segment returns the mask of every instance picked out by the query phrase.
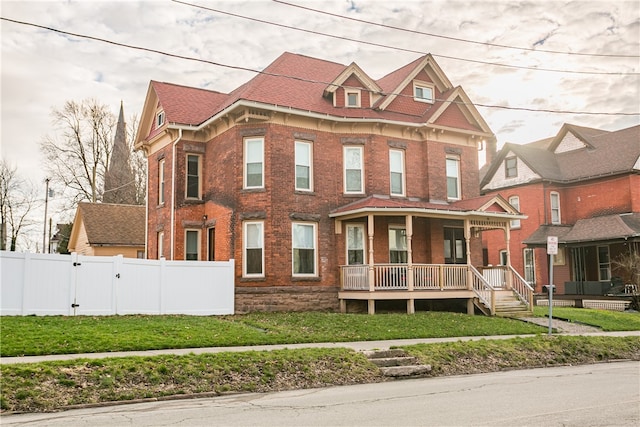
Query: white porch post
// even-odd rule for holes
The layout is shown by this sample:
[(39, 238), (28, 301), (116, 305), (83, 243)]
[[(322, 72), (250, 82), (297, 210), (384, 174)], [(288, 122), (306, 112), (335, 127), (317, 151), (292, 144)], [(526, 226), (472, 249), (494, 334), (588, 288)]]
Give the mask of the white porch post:
[[(465, 217), (464, 222), (464, 233), (466, 254), (467, 262), (467, 266), (468, 266), (472, 265), (471, 258), (471, 247), (470, 249), (471, 232), (470, 219)], [(467, 267), (467, 289), (473, 289), (473, 275), (471, 269)]]
[[(407, 249), (407, 278), (406, 276), (407, 284), (407, 288), (410, 293), (414, 290), (414, 281), (412, 252), (413, 219), (412, 215), (406, 215), (405, 223), (406, 225)], [(415, 314), (415, 309), (414, 300), (411, 296), (407, 301), (407, 314)]]
[(505, 285), (508, 289), (512, 289), (512, 278), (510, 273), (511, 267), (510, 243), (510, 222), (505, 220), (504, 230), (505, 228), (506, 252)]
[(368, 241), (368, 260), (369, 268), (368, 275), (369, 287), (369, 291), (374, 291), (375, 289), (374, 261), (374, 218), (373, 214), (369, 214), (367, 219)]

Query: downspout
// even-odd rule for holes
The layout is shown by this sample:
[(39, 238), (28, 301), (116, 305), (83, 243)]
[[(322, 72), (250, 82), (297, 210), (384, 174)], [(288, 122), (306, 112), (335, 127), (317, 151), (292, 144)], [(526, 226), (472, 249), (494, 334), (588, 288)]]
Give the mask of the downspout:
[(176, 139), (172, 144), (172, 182), (171, 189), (172, 193), (171, 204), (170, 244), (170, 260), (174, 260), (174, 236), (175, 228), (174, 224), (175, 214), (175, 201), (176, 197), (175, 184), (176, 176), (175, 172), (176, 166), (176, 147), (178, 143), (182, 137), (182, 130), (180, 127), (178, 130), (178, 135)]
[(144, 259), (149, 259), (148, 251), (149, 225), (149, 184), (148, 186), (149, 178), (148, 174), (149, 170), (149, 166), (148, 168), (149, 162), (148, 151), (145, 150), (145, 157), (147, 158), (146, 169), (145, 173), (147, 182), (146, 188), (145, 209), (145, 234)]

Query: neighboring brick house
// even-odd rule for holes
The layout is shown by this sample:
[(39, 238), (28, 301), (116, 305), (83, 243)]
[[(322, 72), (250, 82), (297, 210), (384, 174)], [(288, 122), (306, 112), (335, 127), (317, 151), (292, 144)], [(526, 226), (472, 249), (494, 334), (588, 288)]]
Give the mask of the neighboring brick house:
[(68, 252), (76, 252), (81, 255), (98, 256), (107, 256), (122, 255), (128, 258), (144, 258), (145, 248), (145, 222), (146, 211), (145, 206), (81, 202), (77, 208), (68, 244)]
[[(521, 145), (507, 143), (487, 164), (486, 172), (481, 183), (481, 193), (487, 195), (501, 195), (529, 218), (512, 223), (510, 247), (511, 264), (540, 292), (549, 281), (549, 258), (546, 252), (547, 236), (559, 237), (559, 252), (554, 261), (554, 281), (559, 294), (603, 294), (610, 290), (612, 277), (622, 275), (611, 262), (621, 254), (640, 250), (640, 125), (613, 132), (565, 124), (555, 137)], [(501, 265), (506, 257), (505, 241), (493, 232), (483, 234), (483, 244), (486, 249), (489, 263)]]
[(424, 56), (375, 81), (356, 64), (345, 65), (286, 52), (255, 77), (229, 94), (153, 81), (149, 85), (135, 146), (145, 151), (148, 161), (148, 257), (182, 260), (236, 260), (236, 311), (347, 309), (347, 304), (374, 311), (377, 300), (406, 300), (408, 312), (414, 311), (414, 300), (454, 299), (463, 302), (471, 313), (474, 299), (490, 306), (491, 294), (486, 292), (487, 283), (474, 267), (482, 264), (480, 230), (494, 228), (504, 229), (519, 214), (500, 197), (479, 197), (478, 152), (484, 141), (496, 139), (461, 87), (454, 87), (430, 55)]

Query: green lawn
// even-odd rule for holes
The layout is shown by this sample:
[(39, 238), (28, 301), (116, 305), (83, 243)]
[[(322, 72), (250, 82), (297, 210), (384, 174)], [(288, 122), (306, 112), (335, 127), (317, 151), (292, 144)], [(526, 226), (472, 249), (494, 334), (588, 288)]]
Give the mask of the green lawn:
[[(627, 331), (640, 330), (640, 313), (635, 312), (621, 312), (604, 310), (571, 308), (563, 307), (553, 307), (551, 315), (555, 318), (564, 319), (598, 327), (605, 331)], [(538, 316), (547, 316), (549, 311), (548, 307), (534, 307), (534, 314)]]
[[(181, 316), (29, 317), (0, 317), (0, 350), (3, 357), (20, 355), (53, 354), (262, 344), (316, 342), (331, 342), (414, 338), (535, 334), (531, 337), (505, 340), (487, 340), (408, 346), (405, 350), (433, 368), (431, 375), (452, 375), (565, 364), (580, 364), (623, 359), (640, 360), (640, 337), (546, 336), (547, 328), (511, 319), (438, 312), (423, 312), (414, 314), (345, 314), (317, 313), (257, 313), (245, 315), (210, 317)], [(271, 391), (381, 381), (385, 380), (377, 368), (360, 353), (347, 349), (322, 348), (175, 356), (127, 357), (0, 365), (0, 410), (5, 411), (53, 411), (76, 405), (198, 393), (216, 395), (224, 392)], [(622, 313), (597, 310), (558, 308), (553, 310), (556, 316), (599, 326), (607, 330), (640, 330), (640, 313)], [(544, 316), (549, 309), (536, 307), (536, 315)]]
[(414, 315), (398, 314), (346, 314), (310, 312), (306, 313), (259, 313), (229, 316), (107, 316), (73, 317), (53, 316), (1, 317), (0, 322), (1, 342), (0, 355), (4, 357), (11, 356), (126, 351), (155, 349), (302, 343), (309, 342), (335, 342), (438, 337), (477, 336), (544, 333), (546, 328), (510, 319), (439, 312), (421, 312)]

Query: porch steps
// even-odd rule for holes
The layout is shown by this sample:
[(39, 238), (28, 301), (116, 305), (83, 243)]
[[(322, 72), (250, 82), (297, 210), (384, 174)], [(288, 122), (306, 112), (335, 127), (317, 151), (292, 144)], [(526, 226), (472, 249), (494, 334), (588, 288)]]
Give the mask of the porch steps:
[[(527, 317), (532, 315), (532, 311), (528, 310), (526, 305), (518, 298), (514, 292), (506, 290), (495, 292), (495, 316), (504, 317)], [(486, 315), (490, 315), (490, 309), (483, 304), (476, 298), (473, 303)]]
[(511, 291), (498, 291), (495, 293), (496, 299), (495, 304), (496, 316), (505, 317), (522, 317), (531, 316), (532, 312), (528, 310), (526, 305)]
[(423, 376), (431, 371), (431, 366), (419, 364), (416, 358), (408, 355), (403, 350), (397, 349), (369, 351), (364, 352), (365, 356), (380, 369), (381, 373), (385, 376), (398, 379), (407, 378), (414, 378)]

